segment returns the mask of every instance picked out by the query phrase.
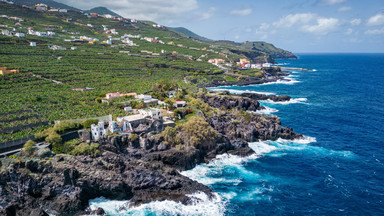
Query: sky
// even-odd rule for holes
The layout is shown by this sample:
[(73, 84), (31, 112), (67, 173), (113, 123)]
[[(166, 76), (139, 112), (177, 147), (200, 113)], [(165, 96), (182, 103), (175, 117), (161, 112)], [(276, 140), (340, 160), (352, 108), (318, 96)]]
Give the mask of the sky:
[(235, 0), (109, 0), (56, 0), (84, 10), (99, 6), (104, 6), (125, 17), (154, 21), (162, 25), (174, 27), (184, 27), (202, 36), (216, 40), (231, 40), (240, 42), (249, 41), (263, 41), (271, 43), (278, 47), (297, 53), (311, 52), (316, 53), (343, 53), (348, 52), (360, 53), (364, 52), (369, 53), (384, 52), (384, 0)]

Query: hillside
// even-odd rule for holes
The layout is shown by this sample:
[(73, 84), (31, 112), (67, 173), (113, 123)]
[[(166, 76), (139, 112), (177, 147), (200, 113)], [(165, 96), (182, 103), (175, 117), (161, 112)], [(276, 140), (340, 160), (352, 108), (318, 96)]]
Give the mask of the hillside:
[[(268, 54), (269, 55), (273, 58), (280, 59), (296, 59), (297, 57), (292, 53), (288, 51), (278, 48), (277, 48), (272, 44), (264, 42), (252, 42), (246, 41), (248, 42), (239, 43), (232, 41), (226, 40), (222, 40), (214, 41), (201, 36), (196, 34), (193, 32), (185, 28), (181, 27), (175, 28), (167, 27), (167, 28), (185, 35), (193, 39), (205, 42), (208, 42), (213, 43), (217, 45), (229, 46), (233, 49), (243, 49), (256, 51)], [(252, 53), (248, 56), (253, 56), (257, 53), (253, 52), (250, 52)], [(244, 52), (242, 53), (250, 53), (248, 52), (242, 51)]]
[(103, 7), (96, 7), (94, 8), (93, 8), (89, 10), (85, 10), (84, 12), (87, 13), (97, 13), (103, 15), (103, 14), (107, 14), (111, 15), (115, 17), (123, 17), (118, 14), (112, 11), (107, 8)]
[[(24, 137), (47, 128), (49, 123), (56, 120), (89, 118), (111, 114), (115, 116), (124, 114), (120, 103), (103, 104), (98, 101), (109, 92), (135, 92), (139, 94), (150, 91), (159, 80), (166, 80), (176, 83), (183, 88), (200, 86), (212, 83), (224, 83), (228, 81), (246, 81), (253, 77), (260, 78), (264, 75), (259, 69), (243, 68), (239, 71), (239, 59), (248, 59), (250, 63), (274, 62), (272, 57), (266, 53), (237, 46), (198, 41), (180, 33), (147, 21), (139, 21), (121, 18), (90, 17), (75, 10), (70, 10), (66, 13), (50, 12), (41, 12), (31, 9), (0, 2), (0, 18), (1, 28), (10, 35), (0, 35), (0, 67), (20, 70), (17, 74), (0, 76), (0, 95), (4, 95), (0, 100), (0, 115), (7, 121), (0, 121), (0, 143)], [(93, 89), (85, 92), (73, 90), (87, 87)], [(16, 33), (25, 35), (17, 38)]]
[(42, 3), (49, 5), (51, 7), (65, 9), (71, 10), (80, 11), (80, 9), (75, 8), (62, 3), (51, 0), (14, 0), (14, 4), (22, 6), (21, 5), (33, 6), (37, 4)]
[(203, 37), (183, 27), (166, 27), (169, 29), (185, 35), (190, 38), (205, 42), (212, 42), (213, 40)]
[(248, 50), (252, 50), (266, 53), (272, 56), (273, 58), (278, 59), (296, 59), (297, 57), (292, 53), (288, 51), (284, 50), (280, 48), (277, 48), (272, 44), (264, 42), (249, 42), (249, 41), (241, 43), (225, 40), (221, 40), (217, 41), (214, 41), (215, 44), (234, 47), (240, 47)]

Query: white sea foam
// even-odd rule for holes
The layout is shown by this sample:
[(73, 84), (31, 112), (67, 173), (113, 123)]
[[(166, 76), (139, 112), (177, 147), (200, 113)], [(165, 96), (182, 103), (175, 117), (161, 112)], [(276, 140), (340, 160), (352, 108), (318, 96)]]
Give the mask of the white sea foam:
[(305, 103), (307, 100), (307, 98), (292, 98), (288, 101), (280, 101), (276, 102), (272, 100), (269, 99), (265, 100), (260, 101), (266, 103), (271, 104), (278, 104), (285, 105), (299, 103)]
[(306, 144), (318, 142), (317, 141), (315, 137), (306, 136), (302, 136), (304, 137), (301, 139), (288, 140), (279, 138), (277, 141), (277, 142), (284, 143), (289, 143)]
[(279, 80), (272, 82), (264, 83), (259, 85), (266, 85), (281, 84), (293, 85), (294, 84), (302, 82), (297, 80), (296, 80), (292, 78), (286, 78), (283, 80)]
[(274, 95), (276, 93), (268, 92), (261, 92), (246, 90), (241, 90), (231, 89), (217, 88), (213, 88), (215, 89), (210, 89), (208, 90), (215, 91), (227, 91), (233, 94), (235, 94), (250, 93), (257, 94)]
[(216, 215), (224, 215), (226, 203), (216, 192), (211, 200), (205, 193), (200, 192), (190, 195), (186, 195), (192, 199), (192, 205), (184, 205), (180, 203), (172, 201), (157, 201), (135, 207), (129, 207), (129, 201), (114, 201), (103, 198), (103, 197), (91, 200), (89, 201), (91, 210), (95, 210), (100, 207), (103, 208), (106, 213), (111, 216), (123, 215), (137, 215), (141, 216), (148, 215), (186, 215), (190, 216), (199, 215), (205, 216)]
[(275, 113), (279, 111), (280, 110), (278, 110), (274, 108), (266, 107), (265, 105), (265, 109), (259, 110), (258, 110), (255, 112), (254, 113), (269, 115), (273, 113)]

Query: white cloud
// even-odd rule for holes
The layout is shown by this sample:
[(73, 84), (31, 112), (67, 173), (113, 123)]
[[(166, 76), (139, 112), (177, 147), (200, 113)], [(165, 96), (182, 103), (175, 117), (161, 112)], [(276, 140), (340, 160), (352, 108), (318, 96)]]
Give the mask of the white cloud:
[(315, 16), (315, 14), (309, 13), (303, 13), (299, 14), (290, 14), (282, 18), (278, 21), (273, 23), (274, 26), (277, 27), (292, 27), (293, 25), (301, 23), (301, 24), (305, 24), (311, 21)]
[(365, 34), (370, 35), (379, 35), (384, 34), (384, 27), (380, 29), (369, 30), (365, 32)]
[(371, 26), (384, 25), (384, 14), (377, 14), (377, 15), (370, 17), (367, 23), (367, 24)]
[(334, 5), (339, 4), (347, 1), (345, 0), (323, 0), (319, 2), (321, 3), (319, 4), (328, 5)]
[(199, 20), (201, 21), (204, 20), (210, 19), (214, 14), (214, 13), (217, 9), (213, 7), (210, 7), (208, 11), (201, 13), (197, 13), (198, 19)]
[(306, 25), (302, 27), (302, 30), (305, 32), (317, 34), (321, 35), (325, 35), (334, 30), (338, 27), (339, 23), (339, 20), (335, 18), (318, 18), (317, 20), (317, 24), (313, 25)]
[(352, 10), (352, 8), (347, 6), (343, 6), (345, 7), (341, 7), (337, 10), (340, 12), (343, 12)]
[(354, 19), (350, 21), (350, 23), (352, 26), (356, 26), (360, 25), (362, 21), (360, 20), (362, 19)]
[(253, 31), (252, 30), (251, 28), (247, 28), (246, 27), (245, 32), (249, 33)]
[(235, 15), (244, 16), (248, 15), (252, 13), (252, 9), (248, 8), (249, 9), (239, 10), (234, 10), (230, 11), (230, 14)]
[(150, 20), (160, 22), (168, 22), (173, 19), (180, 17), (187, 12), (192, 11), (198, 9), (198, 4), (197, 0), (182, 0), (184, 1), (176, 0), (107, 0), (109, 1), (101, 0), (95, 0), (91, 1), (81, 0), (62, 0), (59, 2), (63, 3), (86, 10), (94, 7), (103, 6), (125, 17), (129, 18), (133, 18), (145, 20)]

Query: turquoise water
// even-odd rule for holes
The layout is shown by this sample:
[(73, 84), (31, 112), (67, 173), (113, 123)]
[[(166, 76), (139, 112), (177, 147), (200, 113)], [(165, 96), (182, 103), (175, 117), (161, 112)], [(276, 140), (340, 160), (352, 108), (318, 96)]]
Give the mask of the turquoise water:
[[(256, 153), (247, 159), (223, 154), (209, 164), (198, 165), (195, 169), (181, 173), (209, 186), (217, 195), (217, 199), (209, 201), (203, 194), (195, 194), (196, 206), (185, 206), (172, 202), (155, 202), (138, 208), (117, 212), (112, 212), (117, 207), (110, 207), (109, 214), (142, 215), (384, 215), (384, 96), (384, 54), (303, 54), (296, 60), (279, 60), (285, 66), (315, 69), (317, 71), (292, 71), (289, 82), (281, 82), (265, 85), (238, 87), (223, 87), (238, 93), (245, 91), (263, 92), (280, 95), (284, 94), (294, 97), (289, 103), (273, 103), (266, 101), (261, 103), (269, 108), (267, 113), (279, 116), (283, 124), (306, 136), (306, 140), (297, 140), (291, 141), (283, 140), (249, 143)], [(98, 200), (91, 202), (95, 206), (105, 206), (112, 201)]]

